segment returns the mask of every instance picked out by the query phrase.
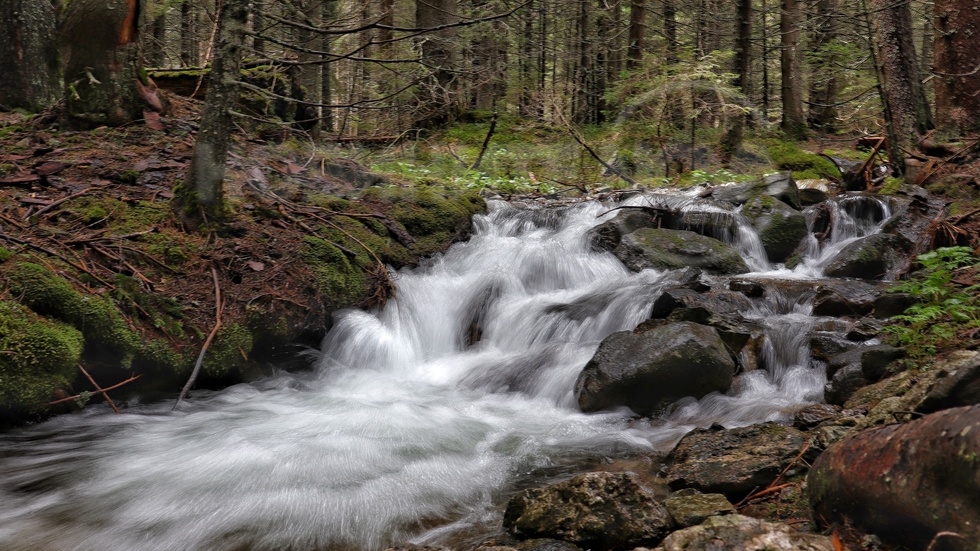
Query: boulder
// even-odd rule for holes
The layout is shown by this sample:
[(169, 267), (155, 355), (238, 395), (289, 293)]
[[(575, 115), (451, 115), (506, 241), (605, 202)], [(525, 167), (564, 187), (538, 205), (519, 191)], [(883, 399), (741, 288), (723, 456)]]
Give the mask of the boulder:
[(760, 181), (726, 185), (713, 188), (711, 194), (714, 199), (718, 201), (728, 202), (737, 205), (742, 205), (759, 196), (767, 195), (775, 198), (797, 209), (802, 207), (797, 186), (789, 171), (766, 176)]
[(626, 406), (641, 415), (651, 415), (659, 412), (678, 399), (688, 396), (699, 398), (711, 392), (725, 392), (731, 386), (736, 364), (727, 350), (717, 330), (711, 327), (688, 322), (678, 322), (655, 327), (643, 332), (617, 332), (606, 338), (580, 374), (575, 384), (575, 393), (578, 404), (583, 411), (590, 412), (613, 407)]
[(832, 357), (828, 363), (827, 372), (830, 379), (825, 388), (825, 397), (828, 403), (839, 405), (844, 405), (858, 389), (864, 387), (898, 371), (894, 366), (896, 361), (905, 358), (905, 350), (888, 345), (875, 345), (873, 346), (860, 346)]
[(868, 385), (869, 382), (863, 373), (859, 363), (852, 363), (837, 369), (826, 384), (824, 391), (824, 396), (827, 403), (837, 405), (843, 405), (860, 389)]
[(642, 228), (624, 236), (614, 251), (617, 257), (629, 268), (634, 271), (640, 271), (644, 269), (669, 270), (692, 266), (715, 274), (733, 274), (749, 272), (748, 268), (737, 249), (713, 238), (702, 236), (692, 231), (648, 228)]
[(870, 314), (874, 307), (875, 301), (881, 293), (874, 285), (859, 281), (847, 281), (845, 282), (828, 282), (818, 286), (813, 305), (813, 314), (819, 316), (850, 317), (860, 317)]
[(729, 290), (740, 293), (751, 298), (759, 298), (765, 296), (765, 286), (756, 281), (746, 280), (731, 280), (728, 285)]
[(684, 528), (700, 524), (709, 518), (715, 516), (735, 514), (735, 508), (723, 494), (703, 494), (696, 492), (687, 493), (683, 490), (672, 495), (665, 500), (664, 504), (674, 520), (680, 528)]
[(519, 538), (555, 538), (587, 548), (607, 550), (625, 550), (658, 544), (674, 524), (666, 509), (648, 492), (638, 485), (633, 475), (625, 473), (592, 472), (542, 488), (527, 489), (513, 497), (507, 505), (504, 516), (504, 527)]
[(886, 425), (857, 433), (833, 445), (818, 457), (808, 475), (808, 496), (816, 518), (829, 523), (849, 523), (907, 548), (925, 549), (938, 532), (956, 532), (960, 537), (943, 537), (944, 549), (975, 550), (980, 537), (980, 458), (980, 405), (940, 411), (908, 423)]
[(684, 436), (667, 458), (669, 465), (666, 477), (671, 489), (693, 488), (706, 493), (721, 493), (733, 499), (740, 499), (755, 489), (766, 487), (796, 458), (803, 448), (805, 439), (803, 432), (794, 428), (773, 423), (767, 423), (740, 428), (726, 429), (717, 425), (707, 429), (697, 429)]
[(808, 206), (820, 203), (827, 200), (830, 194), (833, 184), (829, 180), (817, 179), (809, 179), (805, 180), (801, 180), (797, 182), (798, 192), (802, 206)]
[(698, 292), (689, 288), (671, 288), (664, 291), (654, 302), (651, 312), (651, 318), (666, 318), (679, 309), (695, 310), (705, 312), (707, 318), (712, 314), (738, 314), (752, 307), (752, 302), (740, 293), (718, 289), (707, 292)]
[(801, 430), (809, 430), (823, 423), (834, 420), (841, 416), (841, 408), (828, 404), (811, 404), (795, 412), (794, 417), (793, 426)]
[(785, 262), (793, 253), (808, 234), (807, 222), (804, 215), (783, 202), (768, 196), (761, 196), (753, 199), (744, 205), (741, 212), (746, 217), (752, 222), (758, 233), (770, 262)]
[(904, 313), (906, 309), (920, 302), (919, 298), (907, 293), (895, 292), (888, 292), (881, 295), (874, 301), (873, 312), (874, 317), (880, 319), (886, 319)]
[(905, 238), (885, 233), (878, 233), (857, 239), (844, 247), (825, 269), (824, 273), (829, 277), (879, 280), (884, 279), (895, 279), (902, 270), (907, 267), (911, 245)]
[(811, 334), (810, 340), (811, 354), (812, 357), (825, 362), (829, 362), (833, 357), (856, 348), (858, 344), (848, 340), (837, 333), (828, 331), (816, 331)]
[(642, 209), (627, 208), (622, 210), (613, 218), (589, 230), (586, 236), (592, 247), (597, 250), (612, 251), (620, 244), (622, 237), (641, 228), (658, 227), (657, 218), (654, 212)]
[(713, 516), (701, 524), (677, 531), (668, 536), (654, 551), (720, 550), (725, 549), (744, 551), (834, 551), (835, 547), (830, 537), (813, 534), (802, 533), (787, 525), (774, 523), (741, 515)]

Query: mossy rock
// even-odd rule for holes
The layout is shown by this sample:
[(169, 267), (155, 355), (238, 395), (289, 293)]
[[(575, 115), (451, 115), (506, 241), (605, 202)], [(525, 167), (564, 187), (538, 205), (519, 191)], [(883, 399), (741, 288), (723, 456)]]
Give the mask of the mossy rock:
[(749, 272), (748, 267), (737, 249), (718, 240), (689, 231), (651, 228), (642, 228), (623, 237), (620, 245), (616, 247), (615, 254), (627, 267), (634, 271), (640, 271), (644, 269), (671, 270), (692, 266), (715, 274), (735, 274)]
[(6, 273), (9, 291), (14, 298), (38, 314), (51, 317), (74, 326), (84, 335), (86, 356), (116, 363), (124, 368), (128, 368), (140, 343), (138, 335), (130, 328), (110, 298), (91, 295), (84, 295), (73, 289), (69, 282), (39, 265), (25, 262), (15, 263)]
[(219, 329), (210, 347), (206, 352), (202, 366), (203, 373), (209, 377), (218, 379), (230, 376), (237, 379), (248, 364), (253, 345), (253, 339), (251, 331), (243, 325), (234, 323), (223, 326)]
[(7, 301), (0, 301), (0, 360), (0, 417), (12, 416), (33, 410), (50, 399), (54, 390), (69, 388), (76, 375), (76, 366), (80, 360), (84, 344), (83, 334), (68, 324), (43, 318), (22, 305)]
[(767, 148), (767, 152), (773, 165), (782, 170), (792, 171), (794, 179), (818, 179), (822, 178), (835, 180), (840, 178), (840, 172), (832, 161), (822, 156), (804, 151), (795, 144), (787, 142), (773, 142)]
[(346, 255), (336, 246), (319, 237), (309, 235), (304, 237), (304, 243), (301, 252), (301, 256), (313, 273), (317, 283), (318, 290), (329, 309), (350, 306), (359, 300), (365, 293), (367, 286), (367, 277), (359, 267), (353, 265)]
[(741, 212), (752, 221), (757, 230), (770, 262), (785, 262), (797, 248), (802, 240), (807, 236), (808, 230), (805, 215), (779, 200), (768, 196), (761, 196), (752, 200), (744, 206)]

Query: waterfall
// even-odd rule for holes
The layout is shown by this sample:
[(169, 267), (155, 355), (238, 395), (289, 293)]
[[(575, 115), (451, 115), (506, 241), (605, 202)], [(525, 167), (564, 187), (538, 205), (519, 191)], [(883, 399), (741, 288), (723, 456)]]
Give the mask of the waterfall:
[[(288, 373), (215, 392), (198, 391), (175, 413), (168, 404), (135, 405), (114, 416), (99, 406), (0, 436), (0, 548), (8, 551), (101, 550), (170, 550), (377, 549), (399, 541), (444, 542), (461, 533), (490, 535), (499, 529), (501, 504), (517, 485), (534, 480), (544, 472), (602, 458), (666, 452), (687, 430), (716, 423), (734, 426), (788, 418), (796, 405), (821, 399), (825, 375), (810, 363), (805, 340), (813, 323), (809, 293), (774, 289), (744, 314), (764, 327), (758, 369), (739, 375), (731, 392), (684, 400), (665, 418), (638, 422), (625, 410), (586, 415), (576, 410), (572, 393), (577, 375), (606, 335), (635, 327), (649, 316), (654, 300), (680, 276), (655, 270), (631, 273), (610, 253), (591, 251), (585, 232), (614, 215), (609, 208), (652, 200), (640, 195), (617, 205), (589, 202), (552, 209), (523, 209), (495, 201), (486, 216), (476, 217), (474, 236), (418, 268), (399, 272), (397, 296), (383, 310), (339, 312), (313, 373)], [(822, 245), (816, 241), (799, 271), (772, 270), (753, 230), (737, 212), (719, 210), (685, 197), (673, 198), (687, 213), (728, 217), (725, 238), (744, 252), (761, 277), (816, 277), (832, 248), (876, 229), (888, 210), (868, 214), (844, 200), (832, 206), (837, 222)]]

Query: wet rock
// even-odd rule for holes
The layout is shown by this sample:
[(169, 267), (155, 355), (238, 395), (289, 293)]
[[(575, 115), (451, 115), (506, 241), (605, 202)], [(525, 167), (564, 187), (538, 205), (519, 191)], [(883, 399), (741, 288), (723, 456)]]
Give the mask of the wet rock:
[[(654, 302), (650, 318), (665, 319), (678, 310), (687, 310), (700, 313), (691, 313), (685, 315), (709, 319), (713, 314), (722, 315), (736, 315), (750, 308), (753, 303), (743, 295), (735, 292), (720, 290), (713, 290), (709, 292), (698, 292), (689, 288), (675, 288), (665, 290)], [(687, 321), (698, 321), (692, 318)]]
[(658, 544), (674, 524), (667, 510), (636, 482), (633, 475), (593, 472), (542, 488), (528, 489), (513, 497), (508, 504), (504, 516), (504, 527), (517, 536), (524, 538), (555, 538), (587, 548), (609, 550), (624, 550)]
[(758, 282), (747, 280), (731, 280), (728, 285), (729, 290), (740, 293), (751, 298), (759, 298), (765, 296), (765, 286)]
[(767, 195), (775, 198), (797, 209), (801, 208), (798, 188), (790, 172), (782, 172), (764, 177), (761, 181), (727, 185), (713, 188), (711, 192), (712, 197), (718, 201), (728, 202), (737, 205), (743, 205), (757, 197)]
[(833, 420), (840, 416), (841, 408), (828, 404), (811, 404), (796, 412), (794, 416), (793, 426), (798, 429), (803, 430), (809, 430), (825, 422)]
[(682, 439), (668, 457), (669, 466), (666, 477), (671, 489), (693, 488), (706, 493), (721, 493), (733, 499), (740, 499), (755, 489), (764, 487), (772, 482), (780, 473), (802, 450), (805, 438), (802, 432), (794, 428), (772, 423), (767, 423), (727, 430), (717, 425), (707, 429), (696, 429)]
[(874, 302), (873, 309), (874, 318), (885, 319), (904, 313), (907, 308), (919, 303), (919, 299), (907, 293), (890, 293), (882, 293)]
[(700, 524), (710, 517), (736, 513), (734, 506), (721, 494), (709, 494), (693, 493), (689, 495), (683, 495), (683, 491), (670, 496), (665, 500), (664, 504), (679, 527), (684, 528)]
[(908, 423), (888, 425), (860, 432), (833, 445), (817, 458), (808, 476), (808, 498), (818, 518), (830, 523), (848, 522), (898, 544), (912, 548), (924, 549), (939, 531), (957, 532), (963, 538), (944, 538), (945, 549), (974, 550), (980, 538), (980, 479), (978, 465), (980, 454), (980, 405), (945, 410)]
[(581, 410), (589, 412), (614, 407), (626, 406), (642, 416), (659, 412), (676, 400), (688, 396), (699, 398), (711, 392), (724, 392), (730, 387), (736, 365), (715, 328), (688, 322), (671, 323), (640, 332), (618, 332), (607, 337), (580, 374), (575, 387), (575, 395)]
[(669, 535), (655, 551), (687, 551), (697, 549), (728, 549), (742, 551), (834, 551), (835, 547), (829, 537), (799, 532), (787, 525), (774, 523), (741, 515), (713, 516), (701, 524), (680, 530)]
[(825, 270), (825, 274), (830, 277), (878, 280), (886, 278), (893, 279), (907, 266), (911, 245), (905, 238), (885, 233), (878, 233), (861, 238), (845, 246)]
[(644, 269), (669, 270), (692, 266), (715, 274), (734, 274), (748, 272), (748, 268), (737, 249), (715, 239), (684, 230), (643, 228), (623, 236), (621, 243), (615, 249), (616, 256), (629, 268), (634, 271), (640, 271)]
[(812, 357), (825, 362), (829, 362), (831, 358), (835, 356), (853, 349), (859, 345), (842, 337), (838, 334), (834, 332), (824, 331), (817, 331), (812, 334), (810, 339), (811, 353)]
[(851, 316), (860, 317), (870, 314), (873, 310), (875, 301), (881, 293), (873, 284), (857, 281), (847, 281), (845, 282), (829, 282), (819, 285), (814, 299), (813, 314), (819, 316), (825, 316), (846, 317)]
[(859, 320), (850, 327), (846, 334), (846, 338), (851, 341), (862, 342), (878, 337), (883, 326), (880, 322), (867, 318)]
[(825, 397), (828, 403), (840, 405), (844, 405), (858, 389), (864, 387), (898, 371), (894, 366), (895, 362), (905, 357), (905, 350), (887, 345), (876, 345), (874, 346), (860, 346), (831, 358), (827, 368), (828, 377), (832, 377), (825, 387)]
[(743, 206), (742, 212), (754, 225), (762, 242), (770, 262), (783, 262), (789, 258), (808, 234), (807, 220), (802, 213), (783, 202), (768, 196), (754, 198)]
[(622, 242), (622, 237), (639, 229), (643, 228), (658, 227), (657, 218), (653, 212), (647, 210), (627, 208), (623, 210), (611, 219), (591, 229), (587, 234), (588, 242), (597, 250), (612, 251)]
[(934, 382), (920, 403), (915, 405), (915, 411), (928, 413), (947, 408), (969, 405), (980, 404), (980, 352), (972, 351), (961, 351), (952, 356), (948, 361), (934, 370)]
[(451, 551), (448, 547), (411, 544), (410, 543), (391, 547), (386, 549), (386, 551)]
[(860, 364), (849, 364), (837, 370), (825, 386), (825, 399), (829, 404), (841, 405), (845, 404), (851, 396), (861, 388), (866, 386), (870, 383), (865, 377), (861, 369)]
[(798, 192), (802, 206), (808, 206), (821, 203), (829, 197), (833, 184), (829, 180), (817, 179), (811, 179), (807, 180), (801, 180), (797, 182)]

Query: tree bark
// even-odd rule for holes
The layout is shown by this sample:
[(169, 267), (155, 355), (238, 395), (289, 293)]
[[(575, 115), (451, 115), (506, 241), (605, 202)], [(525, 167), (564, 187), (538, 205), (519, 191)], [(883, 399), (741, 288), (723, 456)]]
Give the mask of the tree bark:
[(0, 105), (9, 108), (23, 108), (38, 112), (56, 102), (60, 94), (55, 8), (51, 2), (44, 0), (7, 0), (0, 5), (0, 76)]
[[(443, 126), (453, 120), (456, 101), (454, 66), (455, 57), (453, 53), (458, 47), (455, 28), (426, 32), (418, 40), (422, 62), (431, 73), (419, 85), (416, 94), (416, 106), (415, 125), (419, 128), (434, 128)], [(454, 23), (459, 19), (457, 13), (458, 7), (457, 0), (415, 0), (415, 27), (426, 29)]]
[(783, 0), (782, 5), (780, 22), (781, 42), (781, 78), (782, 104), (782, 118), (781, 129), (788, 138), (796, 140), (805, 138), (805, 127), (803, 107), (802, 80), (800, 47), (801, 25), (799, 0)]
[(197, 35), (197, 14), (193, 7), (192, 2), (185, 0), (181, 5), (181, 63), (186, 67), (191, 67), (196, 66), (200, 63), (198, 42)]
[(933, 121), (920, 79), (919, 65), (912, 39), (911, 7), (908, 2), (896, 2), (892, 0), (871, 0), (871, 21), (880, 72), (882, 97), (888, 115), (889, 139), (889, 158), (893, 168), (899, 174), (904, 172), (904, 150), (911, 149), (917, 143), (918, 138), (933, 127)]
[(978, 45), (977, 34), (980, 27), (980, 9), (975, 0), (937, 0), (935, 4), (935, 17), (936, 29), (934, 55), (934, 69), (939, 78), (935, 79), (937, 120), (941, 130), (949, 136), (968, 135), (980, 131), (980, 49)]
[(751, 57), (752, 29), (752, 0), (737, 0), (737, 33), (735, 65), (738, 78), (737, 84), (744, 95), (749, 98), (751, 90)]
[(808, 116), (808, 123), (811, 128), (826, 133), (833, 132), (836, 126), (837, 110), (836, 104), (839, 87), (834, 55), (829, 52), (829, 47), (836, 38), (837, 0), (817, 0), (813, 38), (810, 49), (817, 54), (817, 61), (811, 69), (810, 104)]
[(631, 0), (630, 5), (630, 16), (628, 34), (627, 61), (626, 66), (628, 70), (633, 70), (641, 66), (645, 44), (646, 16), (646, 0)]
[(141, 6), (139, 0), (71, 0), (67, 7), (62, 27), (62, 36), (65, 47), (65, 79), (68, 116), (77, 126), (90, 127), (103, 125), (118, 126), (136, 120), (141, 116), (143, 105), (137, 86), (147, 84), (139, 66), (140, 53), (138, 33)]
[(677, 35), (676, 5), (674, 0), (663, 0), (663, 23), (664, 35), (666, 43), (666, 62), (670, 65), (678, 63), (678, 55), (679, 45)]
[(191, 223), (220, 220), (224, 214), (223, 178), (232, 128), (232, 110), (238, 101), (241, 52), (247, 24), (248, 0), (224, 0), (219, 16), (219, 24), (208, 88), (200, 128), (195, 143), (191, 161), (183, 183), (177, 191), (174, 200), (176, 209)]

